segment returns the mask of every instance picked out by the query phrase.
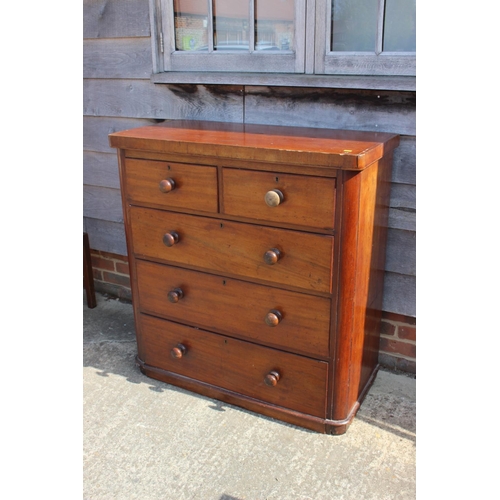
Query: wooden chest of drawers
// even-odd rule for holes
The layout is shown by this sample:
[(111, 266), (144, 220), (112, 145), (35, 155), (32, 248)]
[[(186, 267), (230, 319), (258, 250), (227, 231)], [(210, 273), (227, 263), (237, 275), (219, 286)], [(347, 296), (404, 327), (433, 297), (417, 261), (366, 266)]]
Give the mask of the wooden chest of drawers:
[(241, 407), (320, 432), (339, 434), (345, 432), (376, 375), (392, 157), (400, 139), (392, 134), (205, 122), (175, 121), (109, 134), (110, 146), (117, 147), (136, 327), (139, 366), (146, 375)]

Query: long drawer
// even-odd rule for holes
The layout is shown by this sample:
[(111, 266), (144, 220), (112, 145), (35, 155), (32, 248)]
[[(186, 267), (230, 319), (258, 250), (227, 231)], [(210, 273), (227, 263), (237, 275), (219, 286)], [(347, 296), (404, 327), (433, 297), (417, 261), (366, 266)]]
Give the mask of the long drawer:
[(266, 345), (311, 355), (325, 357), (329, 355), (330, 299), (328, 299), (213, 275), (144, 261), (137, 260), (136, 274), (139, 292), (140, 309), (144, 312), (230, 335), (248, 339)]
[(301, 175), (223, 168), (223, 212), (226, 214), (267, 221), (307, 226), (322, 229), (332, 229), (334, 225), (335, 194), (336, 179)]
[(333, 237), (329, 236), (274, 228), (210, 218), (136, 207), (130, 207), (130, 218), (134, 254), (139, 257), (205, 269), (217, 272), (230, 274), (327, 293), (331, 292), (331, 273), (333, 249)]
[(139, 318), (141, 329), (148, 333), (142, 338), (144, 362), (149, 365), (245, 395), (246, 396), (308, 414), (324, 418), (326, 414), (326, 394), (328, 363), (260, 346), (254, 344), (141, 314)]

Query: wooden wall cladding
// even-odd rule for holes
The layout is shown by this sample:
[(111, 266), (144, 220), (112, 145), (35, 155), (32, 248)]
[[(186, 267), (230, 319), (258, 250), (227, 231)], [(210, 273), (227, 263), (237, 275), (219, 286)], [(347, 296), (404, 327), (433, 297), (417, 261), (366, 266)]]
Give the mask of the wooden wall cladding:
[(84, 112), (83, 127), (84, 227), (89, 233), (93, 248), (119, 254), (126, 255), (125, 235), (118, 202), (120, 195), (116, 154), (108, 145), (108, 133), (138, 127), (169, 119), (183, 119), (304, 126), (390, 132), (402, 135), (400, 146), (395, 152), (392, 181), (386, 273), (385, 311), (415, 316), (415, 234), (416, 226), (415, 93), (404, 91), (379, 91), (268, 86), (194, 85), (155, 85), (149, 80), (152, 72), (151, 33), (148, 0), (83, 0), (83, 96)]
[(234, 122), (243, 123), (243, 86), (165, 85), (154, 85), (148, 80), (86, 79), (83, 86), (84, 106), (84, 115), (96, 116), (165, 119), (184, 119)]
[(83, 185), (83, 213), (84, 217), (115, 222), (123, 223), (123, 213), (119, 189), (115, 189), (103, 187)]
[(151, 41), (149, 37), (142, 38), (92, 39), (84, 40), (83, 45), (83, 78), (109, 78), (113, 79), (134, 78), (149, 78), (152, 72), (152, 56)]
[(127, 255), (127, 249), (126, 244), (124, 224), (100, 219), (88, 218), (84, 218), (84, 229), (89, 235), (91, 248), (120, 255)]
[(392, 176), (393, 182), (398, 183), (414, 185), (416, 184), (416, 142), (414, 136), (402, 136), (400, 139), (400, 144), (394, 153), (394, 158)]
[(157, 123), (155, 120), (139, 119), (116, 119), (103, 116), (99, 117), (83, 116), (83, 150), (87, 152), (100, 152), (113, 153), (113, 149), (109, 147), (108, 134), (113, 132)]
[(91, 151), (83, 151), (83, 181), (84, 185), (93, 186), (97, 186), (120, 189), (120, 182), (116, 154), (95, 152)]
[(148, 0), (83, 0), (83, 38), (107, 38), (118, 37), (122, 38), (131, 37), (150, 37), (149, 7)]
[(263, 123), (277, 125), (288, 125), (299, 122), (301, 126), (386, 132), (397, 133), (401, 135), (415, 135), (415, 92), (378, 91), (306, 88), (268, 87), (245, 87), (245, 123)]
[(412, 317), (416, 317), (416, 277), (396, 273), (386, 272), (384, 280), (384, 293), (382, 309), (385, 311)]

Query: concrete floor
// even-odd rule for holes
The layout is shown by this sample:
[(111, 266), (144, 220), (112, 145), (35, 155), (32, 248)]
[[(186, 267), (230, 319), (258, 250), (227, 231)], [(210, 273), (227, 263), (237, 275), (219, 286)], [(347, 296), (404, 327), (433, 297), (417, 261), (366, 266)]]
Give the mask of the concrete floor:
[(341, 436), (329, 436), (315, 433), (200, 396), (148, 378), (141, 373), (133, 361), (136, 353), (132, 305), (98, 294), (98, 307), (87, 309), (84, 293), (84, 314), (83, 363), (84, 401), (83, 498), (89, 500), (113, 499), (170, 500), (198, 499), (207, 500), (362, 500), (416, 499), (416, 407), (415, 378), (381, 370), (348, 432)]

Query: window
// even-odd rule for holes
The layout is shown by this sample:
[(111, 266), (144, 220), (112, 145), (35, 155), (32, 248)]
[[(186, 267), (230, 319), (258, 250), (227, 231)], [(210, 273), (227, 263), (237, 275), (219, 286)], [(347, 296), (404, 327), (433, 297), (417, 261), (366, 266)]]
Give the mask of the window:
[[(330, 0), (326, 2), (317, 2), (317, 44), (315, 56), (315, 72), (322, 74), (379, 75), (415, 75), (416, 57), (416, 0)], [(322, 25), (322, 19), (327, 21)]]
[(150, 0), (152, 7), (153, 36), (156, 50), (155, 72), (186, 72), (265, 73), (361, 75), (415, 75), (415, 0)]
[(305, 38), (304, 25), (306, 0), (162, 0), (163, 63), (164, 71), (194, 71), (303, 73)]

